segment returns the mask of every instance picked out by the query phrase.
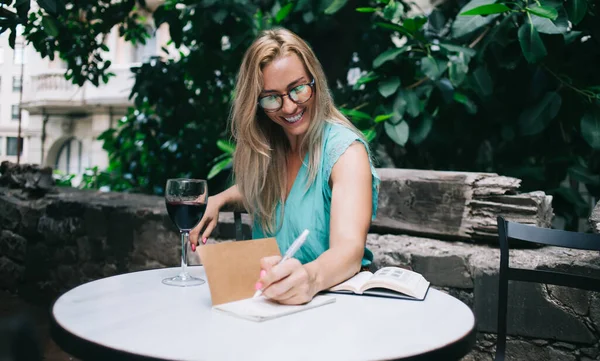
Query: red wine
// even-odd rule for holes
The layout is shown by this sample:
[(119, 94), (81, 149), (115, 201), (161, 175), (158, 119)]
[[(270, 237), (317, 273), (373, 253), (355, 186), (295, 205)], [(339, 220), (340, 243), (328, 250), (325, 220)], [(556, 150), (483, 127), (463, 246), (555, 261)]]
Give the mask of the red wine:
[(181, 230), (191, 230), (199, 223), (206, 209), (206, 204), (191, 202), (166, 202), (167, 211), (174, 224)]

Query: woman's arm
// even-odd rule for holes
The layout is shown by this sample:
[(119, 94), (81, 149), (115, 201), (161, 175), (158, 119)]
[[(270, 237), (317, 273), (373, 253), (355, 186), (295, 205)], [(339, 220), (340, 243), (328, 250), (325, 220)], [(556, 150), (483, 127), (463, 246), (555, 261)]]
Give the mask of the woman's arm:
[[(190, 242), (192, 245), (192, 249), (195, 250), (195, 246), (198, 245), (199, 239), (200, 238), (204, 244), (218, 223), (220, 209), (225, 205), (242, 205), (242, 197), (236, 184), (222, 192), (208, 198), (206, 210), (200, 222), (190, 233)], [(201, 237), (200, 236), (200, 232), (204, 230)]]
[(358, 272), (360, 268), (372, 215), (372, 177), (368, 155), (364, 145), (356, 141), (340, 157), (333, 167), (330, 179), (330, 184), (332, 189), (330, 223), (330, 248), (314, 261), (305, 265), (311, 281), (315, 286), (315, 293), (339, 283), (351, 277)]
[(330, 222), (330, 248), (313, 261), (303, 266), (297, 259), (291, 259), (276, 267), (281, 257), (266, 257), (261, 262), (262, 272), (255, 288), (262, 289), (265, 296), (284, 304), (299, 304), (309, 302), (317, 293), (347, 279), (359, 272), (372, 214), (372, 177), (368, 155), (364, 146), (360, 143), (354, 143), (340, 157), (333, 167), (330, 180), (332, 191)]

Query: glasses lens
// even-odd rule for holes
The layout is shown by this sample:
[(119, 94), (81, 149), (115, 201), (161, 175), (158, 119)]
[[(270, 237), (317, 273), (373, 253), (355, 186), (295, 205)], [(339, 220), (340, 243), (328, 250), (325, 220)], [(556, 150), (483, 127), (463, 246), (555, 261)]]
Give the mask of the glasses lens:
[(289, 95), (291, 99), (298, 103), (303, 103), (309, 100), (312, 94), (312, 87), (307, 84), (303, 85), (301, 85), (296, 87), (290, 91)]
[(259, 99), (259, 103), (262, 108), (266, 110), (276, 110), (280, 108), (281, 106), (281, 97), (277, 95), (268, 95), (270, 96), (266, 96)]

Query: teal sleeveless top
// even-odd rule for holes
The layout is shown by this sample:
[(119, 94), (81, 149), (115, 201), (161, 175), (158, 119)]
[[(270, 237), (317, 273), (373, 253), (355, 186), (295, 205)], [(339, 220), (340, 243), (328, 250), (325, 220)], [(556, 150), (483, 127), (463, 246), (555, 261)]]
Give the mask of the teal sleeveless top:
[[(254, 219), (252, 237), (256, 239), (270, 237), (275, 237), (282, 255), (305, 228), (311, 231), (306, 241), (294, 256), (303, 264), (313, 261), (329, 248), (331, 198), (332, 194), (329, 181), (333, 166), (350, 145), (356, 141), (363, 143), (369, 153), (369, 146), (356, 133), (342, 125), (326, 123), (323, 136), (321, 164), (314, 182), (307, 189), (308, 175), (308, 154), (299, 170), (290, 192), (284, 204), (283, 221), (281, 217), (281, 201), (276, 208), (276, 221), (278, 226), (275, 234), (269, 234), (263, 230), (258, 219)], [(371, 161), (372, 185), (372, 219), (376, 217), (377, 204), (380, 180)], [(362, 263), (363, 267), (372, 263), (373, 253), (365, 247)]]

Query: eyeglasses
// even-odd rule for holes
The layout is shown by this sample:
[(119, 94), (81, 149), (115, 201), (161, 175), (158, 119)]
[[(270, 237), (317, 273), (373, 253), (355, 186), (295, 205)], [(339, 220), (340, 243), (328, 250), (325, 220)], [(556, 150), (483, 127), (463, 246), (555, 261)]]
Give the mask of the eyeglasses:
[(283, 104), (283, 97), (288, 96), (289, 99), (296, 104), (302, 104), (308, 101), (312, 96), (314, 92), (314, 88), (315, 80), (313, 79), (310, 83), (298, 85), (285, 94), (274, 94), (265, 96), (258, 99), (258, 105), (266, 112), (274, 112), (278, 111), (282, 108)]

